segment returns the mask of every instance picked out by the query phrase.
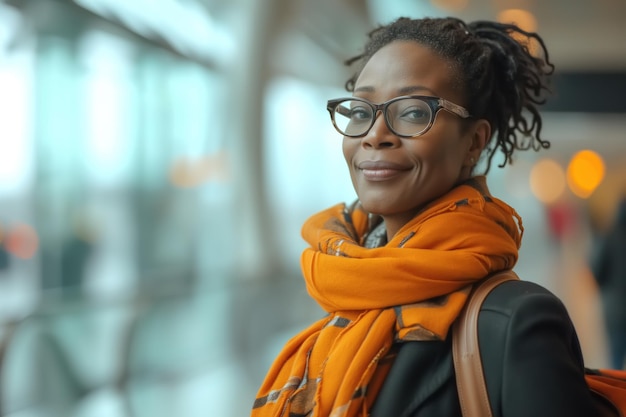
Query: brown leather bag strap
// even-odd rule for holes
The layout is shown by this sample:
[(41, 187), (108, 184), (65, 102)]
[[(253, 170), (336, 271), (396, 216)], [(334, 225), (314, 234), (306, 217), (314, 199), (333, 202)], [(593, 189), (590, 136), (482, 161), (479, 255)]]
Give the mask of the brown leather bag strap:
[(478, 318), (483, 301), (493, 289), (503, 282), (513, 280), (519, 280), (517, 274), (511, 270), (505, 270), (497, 273), (479, 283), (472, 291), (461, 313), (453, 325), (452, 336), (453, 348), (453, 356), (457, 388), (463, 417), (493, 417), (490, 406), (489, 399), (485, 382), (478, 341)]

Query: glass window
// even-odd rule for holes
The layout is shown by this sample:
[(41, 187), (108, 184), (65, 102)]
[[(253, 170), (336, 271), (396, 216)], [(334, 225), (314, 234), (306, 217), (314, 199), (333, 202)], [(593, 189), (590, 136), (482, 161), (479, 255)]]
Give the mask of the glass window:
[(357, 197), (351, 185), (349, 173), (341, 149), (342, 138), (332, 126), (326, 107), (327, 99), (344, 93), (327, 89), (299, 80), (287, 78), (276, 79), (269, 85), (266, 100), (266, 139), (265, 166), (267, 170), (268, 194), (277, 230), (279, 243), (286, 262), (290, 264), (298, 264), (301, 250), (306, 246), (300, 235), (300, 229), (306, 218), (320, 210), (340, 202), (351, 202)]

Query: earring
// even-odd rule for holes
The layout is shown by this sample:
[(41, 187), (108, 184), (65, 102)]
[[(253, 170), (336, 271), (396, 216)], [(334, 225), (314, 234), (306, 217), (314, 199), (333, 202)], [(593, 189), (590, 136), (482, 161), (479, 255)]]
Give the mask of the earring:
[(475, 159), (474, 157), (470, 157), (470, 164), (474, 165), (473, 164), (475, 163)]

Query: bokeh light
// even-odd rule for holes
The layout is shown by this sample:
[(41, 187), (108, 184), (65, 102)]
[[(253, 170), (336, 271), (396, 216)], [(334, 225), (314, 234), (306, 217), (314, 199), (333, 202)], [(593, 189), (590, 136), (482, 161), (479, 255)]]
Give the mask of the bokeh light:
[(542, 159), (535, 164), (531, 170), (529, 179), (530, 183), (530, 187), (533, 194), (538, 200), (545, 204), (551, 204), (557, 201), (563, 194), (566, 188), (566, 183), (564, 170), (559, 163), (551, 159)]
[(431, 4), (436, 7), (443, 10), (456, 12), (461, 11), (467, 8), (468, 4), (468, 0), (431, 0)]
[(39, 239), (37, 234), (33, 227), (27, 224), (20, 223), (13, 226), (7, 231), (5, 245), (6, 250), (14, 256), (23, 259), (29, 259), (33, 257), (37, 251), (39, 243)]
[[(527, 32), (536, 32), (538, 27), (537, 20), (533, 14), (528, 11), (521, 9), (507, 9), (498, 13), (497, 20), (502, 23), (515, 24)], [(539, 47), (534, 39), (526, 37), (514, 32), (510, 35), (521, 44), (527, 47), (531, 54), (536, 55)]]
[(581, 198), (588, 198), (600, 184), (604, 178), (605, 174), (605, 165), (601, 156), (596, 152), (589, 150), (581, 150), (572, 157), (567, 168), (567, 183), (572, 193)]
[(515, 24), (525, 31), (531, 32), (535, 32), (538, 26), (537, 21), (534, 15), (528, 11), (521, 9), (507, 9), (498, 13), (497, 20), (502, 23), (511, 23)]
[(215, 154), (193, 159), (185, 158), (181, 158), (175, 161), (170, 168), (169, 177), (171, 183), (177, 187), (186, 188), (196, 187), (208, 181), (223, 181), (227, 179), (229, 174), (228, 158), (226, 154), (222, 152)]

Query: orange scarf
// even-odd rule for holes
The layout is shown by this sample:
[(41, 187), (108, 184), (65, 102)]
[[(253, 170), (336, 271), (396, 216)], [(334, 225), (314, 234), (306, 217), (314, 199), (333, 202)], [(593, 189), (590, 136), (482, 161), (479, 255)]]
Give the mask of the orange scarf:
[(443, 340), (465, 302), (471, 284), (495, 271), (512, 268), (516, 262), (523, 231), (520, 218), (511, 207), (489, 195), (484, 177), (475, 177), (436, 200), (409, 222), (384, 247), (366, 248), (361, 245), (369, 227), (369, 215), (359, 207), (350, 210), (342, 203), (308, 218), (302, 229), (304, 239), (312, 246), (302, 253), (301, 264), (309, 293), (329, 315), (313, 324), (288, 342), (271, 367), (254, 403), (252, 417), (287, 417), (291, 416), (340, 417), (366, 416), (391, 364), (390, 348), (394, 342), (413, 340)]

